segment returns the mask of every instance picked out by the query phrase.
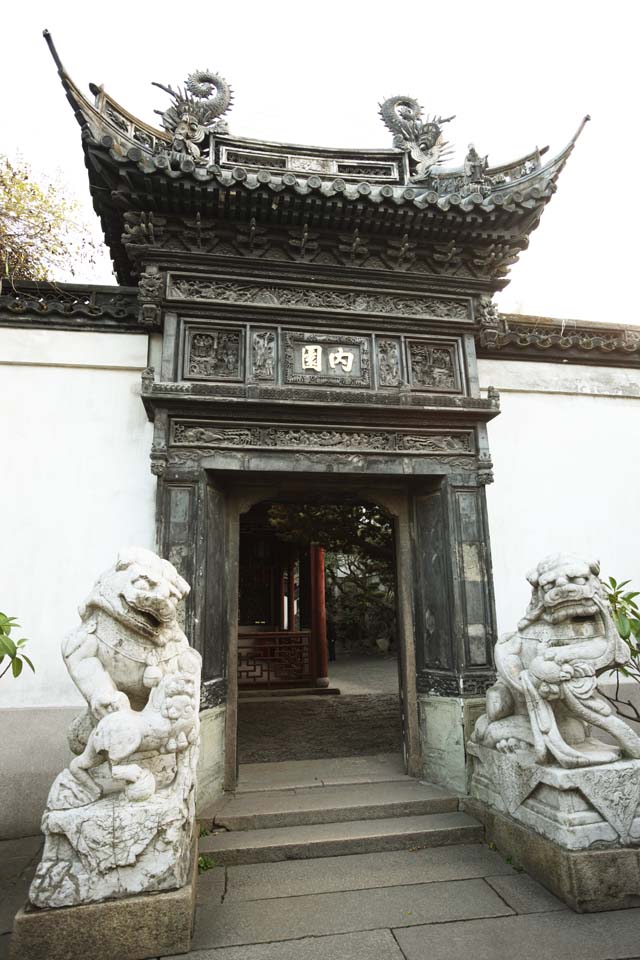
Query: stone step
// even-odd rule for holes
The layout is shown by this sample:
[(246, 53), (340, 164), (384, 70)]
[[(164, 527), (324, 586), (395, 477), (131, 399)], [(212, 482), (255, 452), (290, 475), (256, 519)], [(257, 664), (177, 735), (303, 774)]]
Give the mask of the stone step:
[(372, 756), (355, 756), (310, 760), (244, 763), (240, 764), (237, 794), (267, 791), (361, 783), (374, 783), (394, 781), (413, 781), (412, 777), (406, 774), (402, 753), (383, 753)]
[(294, 687), (290, 688), (268, 689), (270, 688), (259, 689), (246, 689), (238, 691), (238, 701), (263, 701), (285, 699), (292, 697), (296, 697), (315, 698), (325, 696), (337, 696), (341, 694), (340, 688), (335, 687)]
[(354, 820), (339, 823), (333, 822), (308, 825), (213, 833), (200, 839), (199, 853), (211, 855), (216, 865), (241, 864), (312, 858), (374, 852), (386, 850), (418, 849), (449, 844), (480, 842), (483, 838), (484, 832), (480, 823), (464, 812), (450, 812), (369, 820)]
[[(242, 831), (278, 827), (384, 819), (458, 811), (458, 796), (440, 787), (412, 780), (395, 782), (361, 783), (237, 794), (223, 801), (209, 821), (213, 826), (235, 831)], [(207, 821), (204, 816), (200, 821), (206, 826)]]

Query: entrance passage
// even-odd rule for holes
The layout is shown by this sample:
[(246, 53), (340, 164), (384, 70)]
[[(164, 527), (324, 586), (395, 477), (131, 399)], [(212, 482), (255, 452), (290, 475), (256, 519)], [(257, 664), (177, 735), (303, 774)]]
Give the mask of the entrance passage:
[(317, 759), (401, 752), (402, 748), (402, 716), (399, 684), (393, 519), (381, 507), (355, 502), (335, 504), (272, 501), (258, 504), (240, 518), (238, 665), (238, 747), (240, 763)]

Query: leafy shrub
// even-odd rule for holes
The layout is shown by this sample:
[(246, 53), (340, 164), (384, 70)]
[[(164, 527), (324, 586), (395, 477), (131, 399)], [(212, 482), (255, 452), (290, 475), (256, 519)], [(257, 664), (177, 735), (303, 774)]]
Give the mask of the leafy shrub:
[[(0, 612), (0, 679), (11, 669), (13, 676), (17, 678), (21, 674), (25, 661), (34, 673), (36, 671), (30, 659), (24, 652), (23, 647), (28, 642), (25, 638), (15, 641), (10, 637), (11, 631), (20, 627), (15, 618), (9, 617)], [(4, 660), (8, 657), (10, 662), (1, 670)]]

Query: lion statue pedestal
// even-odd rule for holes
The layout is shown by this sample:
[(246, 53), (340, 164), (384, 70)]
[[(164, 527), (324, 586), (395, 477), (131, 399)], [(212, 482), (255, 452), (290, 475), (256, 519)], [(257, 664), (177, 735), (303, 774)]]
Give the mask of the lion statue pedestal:
[[(177, 607), (190, 588), (171, 564), (145, 549), (131, 548), (120, 552), (115, 566), (101, 576), (80, 610), (81, 626), (63, 640), (62, 651), (69, 673), (87, 701), (87, 709), (73, 721), (68, 736), (74, 759), (52, 784), (43, 818), (44, 852), (29, 892), (29, 905), (17, 915), (12, 942), (13, 958), (102, 957), (134, 958), (183, 952), (189, 948), (195, 890), (194, 869), (195, 778), (199, 746), (200, 655), (191, 648), (177, 621)], [(166, 905), (160, 893), (176, 890)]]
[[(479, 718), (467, 748), (471, 760), (470, 809), (484, 820), (490, 839), (577, 910), (597, 910), (639, 905), (640, 893), (639, 849), (640, 845), (640, 739), (598, 691), (597, 676), (627, 661), (629, 652), (611, 620), (597, 562), (587, 562), (570, 555), (557, 555), (544, 559), (528, 577), (532, 587), (532, 600), (516, 632), (502, 636), (494, 648), (498, 680), (487, 692), (486, 713)], [(606, 735), (606, 743), (595, 735), (598, 731)]]

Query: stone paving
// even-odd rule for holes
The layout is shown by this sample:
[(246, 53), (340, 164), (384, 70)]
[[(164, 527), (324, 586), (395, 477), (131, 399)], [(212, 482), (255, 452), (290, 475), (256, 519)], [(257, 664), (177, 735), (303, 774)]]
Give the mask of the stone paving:
[(370, 755), (374, 750), (387, 751), (399, 750), (401, 743), (401, 715), (398, 695), (369, 694), (352, 696), (301, 697), (240, 702), (238, 712), (238, 750), (241, 764), (256, 762), (266, 764), (283, 761)]
[[(624, 960), (640, 958), (640, 909), (577, 916), (541, 886), (506, 862), (498, 853), (479, 843), (458, 846), (212, 868), (200, 876), (196, 926), (192, 949), (184, 960), (462, 960)], [(0, 892), (0, 957), (6, 958), (13, 913), (24, 900), (40, 848), (39, 838), (0, 842), (2, 881)]]
[(389, 655), (382, 656), (377, 655), (361, 656), (339, 656), (337, 660), (329, 662), (329, 681), (331, 686), (339, 687), (342, 695), (360, 695), (374, 693), (398, 696), (399, 682), (397, 657)]
[[(485, 844), (467, 842), (456, 845), (391, 850), (213, 867), (200, 875), (194, 939), (185, 960), (504, 960), (640, 960), (640, 909), (578, 916), (535, 881)], [(382, 803), (392, 783), (403, 795), (415, 782), (403, 774), (402, 759), (396, 754), (342, 759), (241, 767), (239, 796), (240, 814), (252, 795), (258, 804), (274, 805), (267, 791), (327, 790), (328, 805), (340, 784), (350, 784), (356, 793), (368, 785), (372, 799)], [(40, 857), (40, 837), (0, 842), (0, 960), (6, 959), (13, 917), (26, 898), (30, 878)]]
[(0, 960), (4, 960), (7, 955), (9, 939), (15, 914), (25, 903), (31, 878), (39, 861), (44, 840), (41, 836), (17, 839), (0, 841)]

